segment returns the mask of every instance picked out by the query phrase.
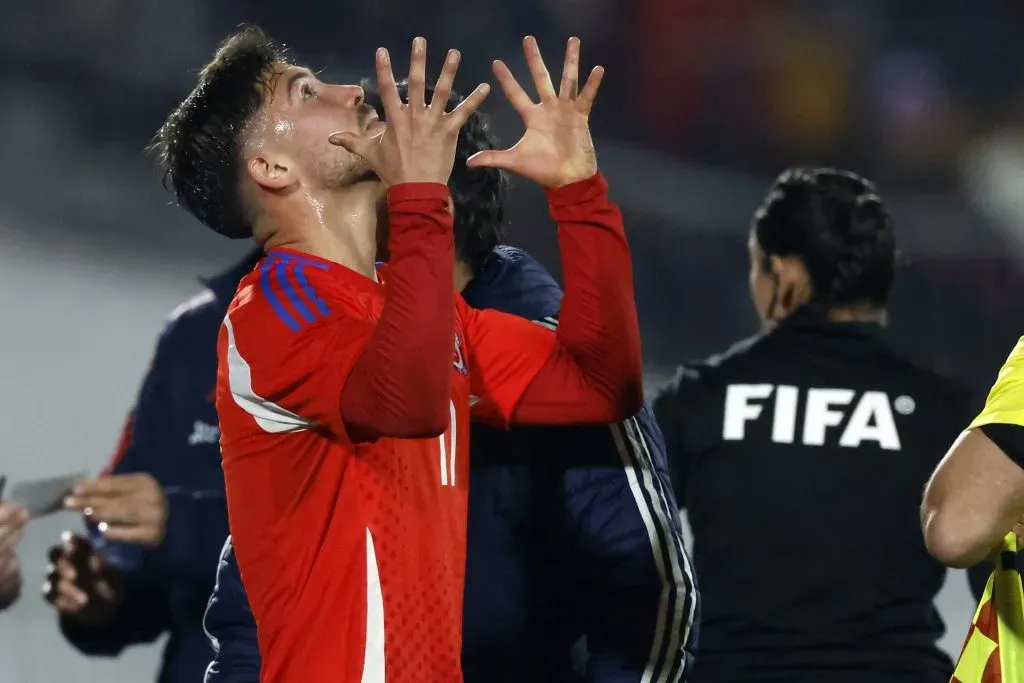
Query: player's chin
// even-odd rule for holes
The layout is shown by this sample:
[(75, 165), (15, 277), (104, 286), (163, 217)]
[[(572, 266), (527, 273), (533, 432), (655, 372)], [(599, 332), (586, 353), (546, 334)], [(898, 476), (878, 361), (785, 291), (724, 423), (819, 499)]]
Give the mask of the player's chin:
[(330, 171), (324, 179), (324, 186), (331, 189), (341, 189), (354, 185), (371, 181), (379, 182), (379, 178), (366, 161), (358, 156), (353, 155)]
[(355, 170), (353, 183), (357, 183), (371, 181), (379, 181), (379, 178), (375, 172), (367, 165), (362, 165)]

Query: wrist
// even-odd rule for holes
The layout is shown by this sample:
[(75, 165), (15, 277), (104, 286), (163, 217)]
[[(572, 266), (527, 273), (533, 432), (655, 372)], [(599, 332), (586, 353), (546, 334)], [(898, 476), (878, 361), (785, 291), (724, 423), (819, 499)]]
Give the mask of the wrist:
[(595, 169), (593, 173), (586, 178), (555, 187), (545, 189), (549, 203), (553, 208), (589, 202), (605, 194), (608, 188), (607, 182), (599, 170)]
[(450, 210), (451, 199), (448, 187), (437, 183), (405, 183), (388, 188), (389, 235), (388, 240), (388, 248), (392, 259), (396, 254), (396, 250), (411, 249), (421, 251), (427, 247), (428, 242), (432, 245), (444, 243), (450, 246), (453, 242), (453, 215)]
[(70, 613), (60, 612), (60, 620), (62, 628), (68, 628), (76, 630), (89, 629), (100, 629), (105, 628), (114, 622), (119, 609), (124, 602), (124, 594), (120, 591), (116, 591), (110, 599), (101, 598), (94, 592), (89, 593), (89, 603), (79, 611)]
[(444, 183), (425, 181), (409, 181), (394, 184), (389, 186), (386, 191), (386, 195), (389, 208), (400, 202), (426, 200), (431, 201), (436, 200), (447, 204), (450, 197), (449, 187)]
[(547, 189), (558, 189), (576, 184), (588, 180), (598, 173), (598, 167), (596, 159), (592, 155), (582, 167), (575, 167), (568, 169), (564, 176), (558, 179), (557, 183), (546, 188)]

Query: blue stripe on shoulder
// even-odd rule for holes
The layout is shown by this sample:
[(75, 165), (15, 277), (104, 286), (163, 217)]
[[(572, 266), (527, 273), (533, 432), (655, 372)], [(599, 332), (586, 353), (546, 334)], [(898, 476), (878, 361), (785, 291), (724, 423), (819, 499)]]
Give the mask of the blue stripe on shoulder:
[(315, 318), (312, 312), (300, 298), (289, 276), (289, 270), (294, 270), (294, 266), (286, 260), (282, 259), (275, 264), (275, 272), (277, 281), (277, 285), (292, 306), (307, 323), (315, 322)]
[[(329, 315), (330, 311), (325, 302), (315, 292), (306, 275), (305, 268), (309, 266), (323, 270), (329, 268), (326, 264), (292, 255), (271, 252), (260, 268), (260, 287), (271, 307), (286, 326), (293, 331), (299, 331), (304, 324), (314, 322), (320, 317)], [(296, 283), (304, 296), (317, 311), (311, 310), (296, 288)], [(284, 296), (288, 305), (278, 296), (279, 291)], [(292, 310), (297, 313), (301, 321), (293, 315)], [(293, 275), (295, 283), (291, 280)]]
[(306, 263), (298, 263), (294, 268), (296, 280), (305, 295), (314, 305), (321, 316), (326, 316), (330, 314), (330, 311), (326, 304), (315, 292), (313, 288), (310, 284), (304, 270)]
[(293, 331), (297, 331), (301, 329), (301, 325), (291, 314), (285, 307), (277, 296), (272, 287), (270, 281), (271, 264), (268, 259), (261, 267), (259, 281), (260, 288), (271, 307), (285, 325)]

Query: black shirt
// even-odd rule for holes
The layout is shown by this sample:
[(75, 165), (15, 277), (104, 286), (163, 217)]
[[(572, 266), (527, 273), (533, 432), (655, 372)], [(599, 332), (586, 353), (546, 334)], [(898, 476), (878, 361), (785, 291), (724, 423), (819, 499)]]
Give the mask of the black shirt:
[(721, 356), (680, 368), (674, 380), (657, 397), (654, 410), (665, 433), (678, 500), (687, 510), (694, 537), (694, 558), (703, 604), (700, 643), (691, 683), (766, 681), (841, 683), (887, 681), (945, 683), (952, 672), (951, 660), (935, 646), (945, 629), (933, 604), (947, 571), (926, 552), (919, 524), (919, 506), (926, 481), (948, 447), (972, 417), (968, 391), (894, 353), (881, 339), (879, 326), (861, 323), (829, 323), (801, 314), (768, 333), (740, 343)]

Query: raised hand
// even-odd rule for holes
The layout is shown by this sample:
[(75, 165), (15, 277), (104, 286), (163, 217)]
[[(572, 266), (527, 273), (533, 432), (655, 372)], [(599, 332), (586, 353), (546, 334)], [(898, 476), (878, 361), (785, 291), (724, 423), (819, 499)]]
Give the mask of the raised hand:
[(445, 111), (461, 56), (455, 49), (449, 51), (429, 105), (425, 99), (426, 42), (424, 37), (413, 40), (410, 69), (408, 77), (408, 102), (403, 103), (399, 95), (388, 52), (383, 48), (378, 49), (376, 56), (376, 74), (386, 121), (386, 129), (371, 136), (337, 132), (329, 137), (330, 142), (364, 158), (386, 185), (407, 182), (434, 182), (447, 184), (454, 164), (458, 132), (488, 94), (489, 86), (482, 84), (450, 113)]
[(498, 60), (492, 65), (495, 75), (510, 102), (522, 118), (526, 129), (522, 138), (510, 149), (478, 152), (467, 161), (469, 167), (497, 167), (530, 179), (547, 188), (559, 187), (590, 178), (597, 172), (597, 161), (588, 121), (604, 72), (603, 67), (597, 66), (592, 70), (582, 91), (578, 92), (580, 39), (573, 37), (568, 40), (559, 92), (555, 91), (535, 38), (529, 36), (524, 39), (524, 51), (540, 101), (535, 104), (503, 62)]

